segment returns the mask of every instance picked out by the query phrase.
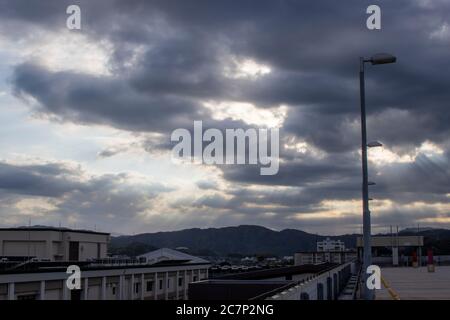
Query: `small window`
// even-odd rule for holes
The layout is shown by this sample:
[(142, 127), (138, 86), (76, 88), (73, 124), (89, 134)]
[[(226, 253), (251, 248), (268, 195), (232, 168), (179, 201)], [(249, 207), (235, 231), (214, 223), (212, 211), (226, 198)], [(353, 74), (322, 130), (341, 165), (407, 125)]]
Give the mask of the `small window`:
[(159, 289), (162, 290), (163, 288), (163, 280), (159, 280)]
[(135, 293), (139, 293), (139, 289), (140, 285), (139, 283), (135, 283), (134, 286), (134, 291)]
[(167, 287), (169, 290), (170, 286), (170, 279), (167, 279)]
[(178, 278), (178, 286), (182, 286), (183, 284), (183, 278), (179, 277), (181, 278)]
[(115, 295), (116, 293), (116, 288), (114, 285), (112, 288), (112, 295)]
[(153, 291), (153, 281), (147, 281), (146, 284), (146, 291), (148, 292)]

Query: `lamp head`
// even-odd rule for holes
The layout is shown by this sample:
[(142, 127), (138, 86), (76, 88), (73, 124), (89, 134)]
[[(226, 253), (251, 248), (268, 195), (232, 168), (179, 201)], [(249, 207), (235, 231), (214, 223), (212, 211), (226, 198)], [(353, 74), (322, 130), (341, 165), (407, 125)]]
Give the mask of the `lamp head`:
[(370, 62), (374, 65), (384, 64), (395, 63), (396, 61), (396, 57), (390, 54), (384, 53), (374, 54), (370, 59)]

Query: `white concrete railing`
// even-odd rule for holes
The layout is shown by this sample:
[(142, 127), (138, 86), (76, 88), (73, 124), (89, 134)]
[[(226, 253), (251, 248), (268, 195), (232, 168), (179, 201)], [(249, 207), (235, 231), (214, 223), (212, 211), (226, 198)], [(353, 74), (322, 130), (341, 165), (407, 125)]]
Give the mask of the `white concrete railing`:
[[(339, 295), (340, 289), (338, 288), (342, 288), (346, 285), (339, 283), (340, 280), (339, 273), (349, 266), (352, 271), (354, 270), (354, 262), (348, 262), (337, 267), (314, 276), (310, 279), (287, 289), (272, 296), (266, 298), (266, 300), (317, 300), (319, 299), (318, 284), (322, 284), (322, 299), (326, 300), (331, 295), (332, 299), (337, 299), (335, 286), (337, 286), (337, 292)], [(331, 278), (331, 293), (327, 291), (329, 288), (327, 284), (328, 278)], [(336, 274), (338, 283), (335, 283), (334, 278)]]

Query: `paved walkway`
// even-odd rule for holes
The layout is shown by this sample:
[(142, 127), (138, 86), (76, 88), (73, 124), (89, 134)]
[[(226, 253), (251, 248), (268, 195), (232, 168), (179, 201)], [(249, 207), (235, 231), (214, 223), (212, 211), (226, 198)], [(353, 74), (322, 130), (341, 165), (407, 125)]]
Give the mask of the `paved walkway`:
[(420, 299), (433, 300), (450, 299), (450, 266), (435, 266), (435, 273), (429, 273), (426, 267), (414, 268), (410, 267), (384, 268), (381, 269), (381, 274), (387, 284), (391, 288), (390, 292), (382, 285), (382, 290), (376, 290), (376, 299), (381, 300), (390, 300), (394, 299), (396, 293), (400, 300), (415, 300)]

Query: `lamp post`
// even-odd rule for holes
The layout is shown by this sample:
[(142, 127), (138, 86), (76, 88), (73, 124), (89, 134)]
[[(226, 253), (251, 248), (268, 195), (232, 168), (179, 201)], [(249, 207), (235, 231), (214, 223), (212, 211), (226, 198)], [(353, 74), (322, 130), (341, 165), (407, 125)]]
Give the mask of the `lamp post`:
[(367, 150), (368, 147), (372, 147), (381, 146), (381, 144), (377, 142), (371, 142), (368, 146), (367, 142), (366, 121), (365, 98), (365, 86), (364, 71), (365, 63), (369, 62), (373, 65), (393, 63), (396, 62), (396, 57), (389, 54), (377, 54), (368, 59), (361, 57), (360, 60), (360, 90), (361, 112), (362, 156), (362, 174), (363, 178), (362, 185), (363, 215), (363, 240), (364, 248), (363, 263), (364, 285), (364, 298), (371, 301), (374, 297), (374, 290), (367, 287), (367, 282), (368, 274), (366, 273), (367, 269), (371, 264), (372, 259), (371, 248), (371, 220), (369, 206), (369, 199), (368, 188), (369, 184), (368, 179)]

